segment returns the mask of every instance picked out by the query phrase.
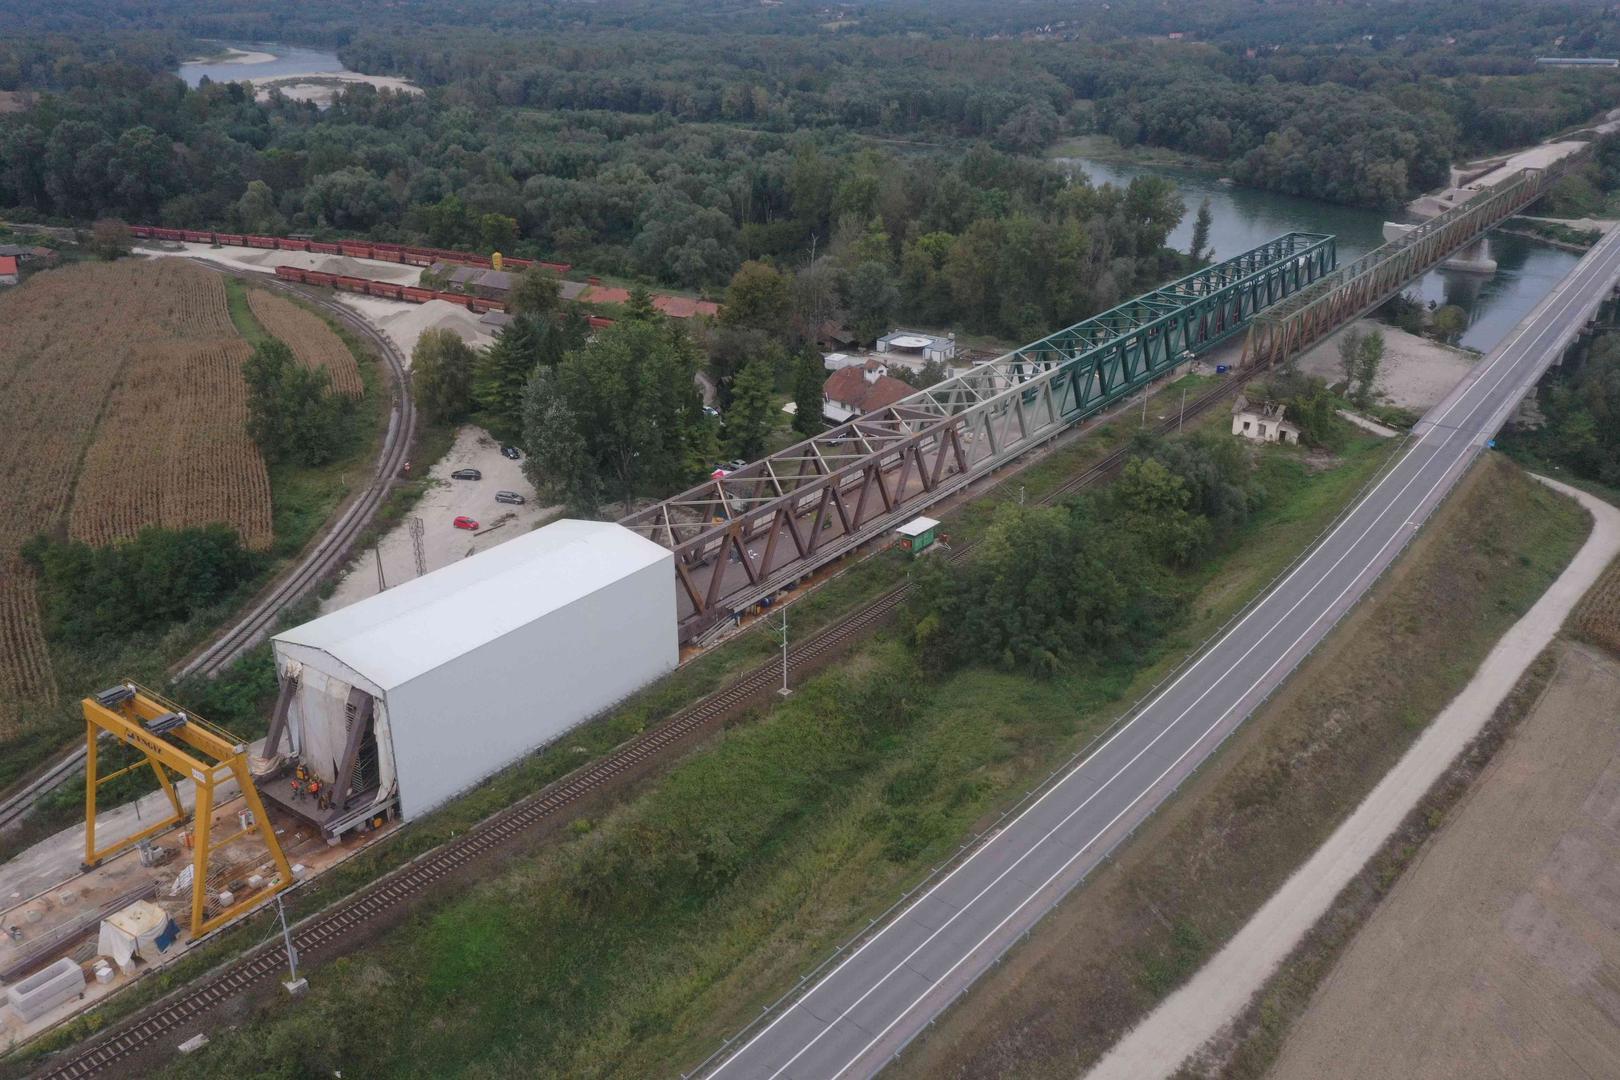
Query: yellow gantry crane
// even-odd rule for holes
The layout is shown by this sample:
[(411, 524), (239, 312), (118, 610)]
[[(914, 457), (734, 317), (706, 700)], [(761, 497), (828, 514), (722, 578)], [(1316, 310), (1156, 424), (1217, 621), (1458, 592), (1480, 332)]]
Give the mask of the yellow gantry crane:
[[(82, 700), (87, 742), (86, 777), (86, 866), (92, 866), (187, 819), (169, 770), (193, 782), (195, 793), (191, 936), (196, 939), (292, 884), (292, 873), (249, 774), (246, 747), (229, 734), (132, 682), (125, 682)], [(151, 765), (174, 810), (173, 815), (98, 850), (95, 845), (98, 788), (117, 777)], [(218, 850), (257, 830), (279, 872), (275, 878), (208, 917), (210, 860)], [(246, 826), (218, 841), (212, 837), (212, 821), (221, 785), (234, 778), (251, 815)], [(104, 776), (98, 775), (98, 739), (101, 732), (143, 754), (143, 759)]]

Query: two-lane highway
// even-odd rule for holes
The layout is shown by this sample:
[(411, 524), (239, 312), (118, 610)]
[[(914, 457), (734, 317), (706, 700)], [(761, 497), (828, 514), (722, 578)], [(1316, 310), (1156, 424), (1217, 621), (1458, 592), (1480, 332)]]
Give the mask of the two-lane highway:
[(817, 1080), (873, 1076), (1164, 801), (1289, 674), (1397, 556), (1520, 400), (1596, 311), (1620, 275), (1620, 229), (1610, 232), (1524, 321), (1417, 427), (1399, 459), (1326, 537), (1234, 626), (1076, 767), (1053, 782), (1042, 795), (748, 1038), (707, 1073), (728, 1080)]

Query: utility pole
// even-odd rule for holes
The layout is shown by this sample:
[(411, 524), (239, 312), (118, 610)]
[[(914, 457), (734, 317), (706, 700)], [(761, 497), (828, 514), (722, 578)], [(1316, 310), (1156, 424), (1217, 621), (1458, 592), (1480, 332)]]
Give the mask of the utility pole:
[(789, 644), (787, 612), (785, 607), (782, 611), (782, 620), (780, 626), (782, 657), (782, 685), (778, 693), (784, 697), (789, 696), (792, 692), (788, 685), (789, 669), (788, 642)]
[(1147, 397), (1146, 388), (1144, 387), (1142, 391), (1142, 396), (1141, 401), (1142, 407), (1141, 422), (1143, 426), (1145, 426), (1146, 420), (1146, 413)]
[(283, 905), (282, 897), (278, 894), (275, 899), (284, 940), (284, 946), (288, 957), (290, 977), (283, 985), (293, 997), (301, 996), (307, 989), (307, 980), (298, 976), (296, 967), (298, 958), (297, 950), (292, 940)]
[(1184, 387), (1178, 419), (1178, 434), (1181, 433), (1184, 420), (1185, 408), (1187, 392), (1187, 388)]

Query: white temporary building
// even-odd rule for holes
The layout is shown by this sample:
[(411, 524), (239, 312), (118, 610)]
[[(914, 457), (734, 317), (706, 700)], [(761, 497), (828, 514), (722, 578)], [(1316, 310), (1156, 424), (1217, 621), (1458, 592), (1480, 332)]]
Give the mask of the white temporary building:
[(675, 667), (679, 661), (673, 553), (617, 524), (563, 519), (275, 636), (273, 647), (284, 699), (285, 749), (274, 724), (268, 754), (288, 753), (326, 784), (351, 775), (354, 794), (379, 809), (395, 797), (404, 818), (421, 814), (579, 724)]

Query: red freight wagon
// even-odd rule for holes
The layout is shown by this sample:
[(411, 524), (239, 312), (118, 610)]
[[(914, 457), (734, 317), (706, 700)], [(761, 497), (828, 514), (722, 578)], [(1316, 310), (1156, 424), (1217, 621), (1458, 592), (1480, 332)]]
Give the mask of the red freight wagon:
[(402, 287), (397, 284), (372, 280), (368, 284), (369, 295), (398, 300), (402, 298)]
[(243, 246), (244, 240), (244, 236), (237, 234), (227, 234), (217, 233), (215, 236), (218, 243), (222, 245), (237, 246)]
[(275, 238), (275, 247), (280, 250), (301, 252), (308, 251), (310, 246), (308, 241), (288, 238)]
[(589, 316), (588, 321), (590, 328), (595, 329), (605, 328), (613, 325), (613, 320), (609, 318), (594, 316)]
[(542, 261), (537, 264), (543, 268), (559, 274), (564, 274), (568, 272), (572, 269), (572, 265), (567, 263), (562, 263)]
[(413, 302), (424, 303), (435, 298), (435, 293), (431, 290), (423, 288), (406, 286), (402, 289), (403, 299)]
[(345, 256), (359, 258), (371, 258), (373, 249), (370, 244), (340, 241), (338, 247), (341, 254)]
[(153, 228), (152, 233), (153, 237), (158, 239), (170, 241), (180, 241), (184, 239), (185, 235), (181, 230), (173, 229), (167, 229)]
[(368, 283), (366, 279), (347, 276), (337, 276), (334, 283), (335, 287), (349, 291), (363, 293), (367, 292)]
[(266, 248), (273, 249), (277, 247), (277, 239), (273, 237), (259, 236), (246, 236), (246, 246), (257, 248)]
[(402, 253), (395, 249), (389, 249), (381, 247), (373, 247), (371, 257), (376, 260), (394, 263), (398, 263), (402, 261)]
[(210, 232), (205, 231), (185, 230), (183, 235), (186, 242), (203, 243), (211, 243), (214, 235)]
[(295, 267), (285, 265), (276, 267), (276, 277), (302, 282), (305, 276), (305, 271)]
[(471, 307), (471, 298), (465, 295), (461, 294), (445, 292), (434, 292), (432, 295), (433, 299), (442, 300), (465, 307)]
[(412, 249), (405, 249), (400, 254), (401, 263), (422, 267), (430, 266), (435, 261), (430, 254)]
[(153, 234), (153, 229), (148, 226), (135, 225), (130, 227), (131, 236), (135, 238), (151, 238)]
[(313, 285), (333, 286), (337, 280), (336, 275), (313, 271), (304, 271), (303, 282)]
[(338, 245), (334, 243), (325, 243), (313, 241), (309, 241), (307, 248), (309, 252), (335, 255), (340, 253)]

